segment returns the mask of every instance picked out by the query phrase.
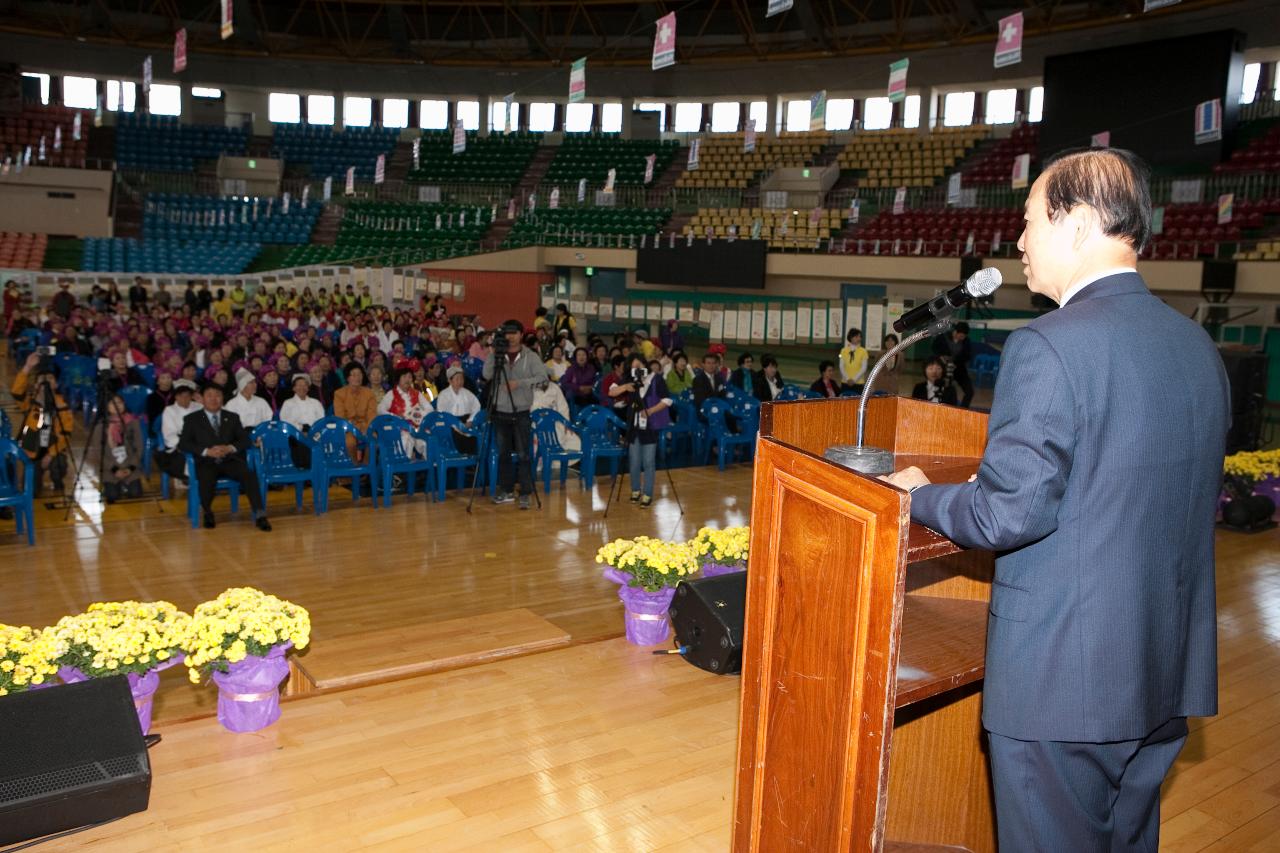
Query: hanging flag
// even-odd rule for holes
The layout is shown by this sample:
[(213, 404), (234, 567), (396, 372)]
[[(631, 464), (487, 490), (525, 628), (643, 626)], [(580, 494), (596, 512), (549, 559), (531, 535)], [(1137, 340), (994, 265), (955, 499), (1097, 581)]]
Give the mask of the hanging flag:
[(657, 20), (652, 55), (651, 69), (656, 70), (675, 64), (676, 16), (674, 11)]
[(895, 194), (892, 211), (893, 215), (902, 215), (905, 211), (905, 205), (907, 194), (907, 188), (904, 186), (896, 189)]
[(244, 202), (241, 206), (241, 224), (246, 224), (248, 221), (248, 210), (247, 197)]
[(503, 134), (507, 134), (515, 129), (515, 122), (513, 114), (514, 98), (514, 92), (504, 96), (504, 107)]
[(148, 96), (152, 81), (152, 56), (145, 57), (143, 65), (143, 72), (142, 89), (144, 97)]
[(962, 174), (958, 172), (953, 174), (949, 177), (947, 196), (947, 204), (951, 205), (955, 205), (960, 202), (962, 190)]
[(560, 190), (559, 190), (558, 186), (553, 188), (550, 194), (548, 203), (549, 209), (559, 209)]
[(457, 118), (454, 123), (452, 149), (452, 153), (456, 155), (464, 152), (466, 148), (466, 138), (462, 120)]
[(531, 193), (528, 198), (527, 202), (527, 206), (530, 213), (535, 212), (537, 205), (537, 197), (536, 193)]
[(514, 197), (509, 199), (507, 214), (507, 219), (516, 219), (516, 203)]
[(789, 230), (790, 217), (788, 216), (782, 220), (777, 233), (779, 237), (786, 237)]
[(975, 245), (975, 236), (974, 232), (970, 231), (967, 237), (965, 247), (965, 255), (971, 255), (974, 253)]
[(43, 162), (47, 158), (46, 149), (46, 137), (41, 134), (38, 145), (38, 161)]
[(751, 239), (756, 240), (760, 239), (762, 228), (762, 220), (760, 217), (756, 217), (753, 221), (751, 231)]
[(281, 214), (287, 216), (289, 212), (291, 200), (291, 194), (287, 191), (283, 193), (282, 198)]
[(691, 247), (693, 240), (694, 236), (692, 232), (689, 232), (686, 236), (686, 248)]
[(1180, 2), (1180, 0), (1144, 0), (1144, 5), (1143, 9), (1144, 13), (1176, 4)]
[(221, 0), (221, 39), (225, 40), (233, 34), (233, 9), (232, 0)]
[[(497, 203), (493, 202), (491, 205), (490, 214), (490, 222), (491, 222), (497, 219)], [(478, 213), (477, 218), (478, 220)]]
[(375, 162), (375, 168), (374, 181), (375, 185), (384, 183), (385, 177), (385, 166), (386, 154), (379, 154)]
[(0, 164), (0, 175), (8, 175), (10, 171), (12, 160), (10, 156), (6, 156), (2, 164)]
[(738, 230), (736, 223), (728, 226), (727, 233), (728, 242), (735, 242), (737, 238)]
[(691, 171), (699, 169), (699, 160), (700, 138), (695, 138), (690, 142), (687, 166), (687, 170)]
[(1161, 207), (1157, 207), (1153, 210), (1151, 223), (1152, 233), (1158, 235), (1163, 233), (1163, 222), (1165, 209), (1162, 205)]
[(218, 212), (218, 225), (221, 227), (225, 227), (226, 223), (226, 210), (221, 208)]
[(420, 159), (421, 137), (419, 136), (413, 140), (412, 147), (412, 158), (413, 168), (416, 172), (420, 167)]
[(1234, 194), (1228, 193), (1219, 196), (1217, 204), (1217, 224), (1222, 225), (1232, 222)]
[(1015, 157), (1012, 168), (1011, 185), (1012, 189), (1019, 189), (1027, 187), (1029, 182), (1030, 158), (1030, 153), (1024, 153)]
[(825, 129), (826, 105), (827, 96), (825, 90), (821, 90), (811, 95), (810, 101), (810, 112), (809, 131), (820, 131)]
[(1111, 135), (1110, 131), (1104, 131), (1093, 134), (1091, 138), (1091, 148), (1105, 148), (1110, 147), (1110, 141)]
[(914, 249), (912, 253), (916, 255), (920, 255), (923, 253), (924, 239), (922, 238), (918, 238)]
[(301, 207), (304, 211), (307, 208), (309, 199), (309, 184), (305, 184), (303, 190), (301, 200)]
[(905, 58), (891, 64), (888, 83), (887, 94), (891, 103), (902, 102), (906, 97), (906, 82), (909, 64), (909, 59)]
[(849, 222), (852, 224), (857, 224), (860, 220), (860, 208), (861, 204), (860, 199), (855, 198), (851, 200), (850, 209)]
[(766, 11), (766, 18), (774, 16), (790, 10), (793, 4), (793, 0), (768, 0)]
[(580, 203), (584, 202), (586, 194), (587, 179), (583, 178), (578, 182), (577, 198), (577, 202)]
[(1023, 27), (1023, 12), (1018, 12), (999, 20), (997, 31), (998, 37), (995, 48), (993, 62), (996, 69), (1020, 63), (1022, 51)]
[(435, 230), (440, 231), (442, 226), (442, 215), (437, 212), (435, 219)]
[(80, 113), (78, 110), (73, 118), (72, 130), (73, 140), (78, 142), (81, 138), (82, 119)]
[(1214, 99), (1199, 104), (1195, 111), (1195, 131), (1194, 140), (1196, 145), (1221, 140), (1221, 122), (1222, 116), (1220, 99)]
[[(642, 234), (640, 246), (641, 249), (647, 248), (648, 237), (647, 233)], [(657, 248), (656, 237), (655, 239), (655, 248)]]
[(252, 220), (257, 223), (259, 216), (259, 198), (255, 196), (253, 199), (252, 208)]
[(355, 167), (349, 167), (346, 172), (345, 187), (345, 195), (354, 195), (355, 191)]
[(616, 179), (616, 168), (611, 168), (608, 172), (604, 188), (602, 189), (606, 193), (613, 193)]
[(266, 217), (270, 218), (272, 214), (274, 202), (274, 198), (268, 198), (266, 212)]
[(748, 119), (744, 131), (744, 153), (751, 153), (755, 151), (756, 145), (756, 123), (754, 119)]
[(187, 62), (187, 29), (181, 28), (175, 34), (173, 52), (173, 70), (175, 74), (179, 73), (185, 70)]
[(61, 126), (59, 125), (55, 127), (53, 147), (54, 152), (60, 152), (62, 147), (62, 137)]
[(572, 62), (569, 85), (569, 102), (574, 103), (583, 101), (585, 97), (585, 74), (586, 56)]
[(993, 255), (998, 254), (1002, 243), (1002, 231), (996, 230), (994, 233), (991, 244), (991, 254)]
[(821, 207), (815, 207), (810, 211), (809, 220), (809, 225), (812, 227), (816, 227), (819, 223), (821, 219), (822, 209)]
[(645, 157), (646, 164), (644, 176), (644, 183), (648, 184), (652, 182), (656, 158), (656, 154), (651, 154)]
[(323, 185), (323, 189), (322, 198), (324, 202), (330, 201), (332, 189), (332, 176), (330, 175), (325, 178)]

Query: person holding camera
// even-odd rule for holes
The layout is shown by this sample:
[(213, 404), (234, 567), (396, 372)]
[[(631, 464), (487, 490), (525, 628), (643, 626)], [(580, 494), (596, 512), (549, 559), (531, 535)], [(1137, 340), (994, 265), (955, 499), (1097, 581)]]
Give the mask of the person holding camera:
[(628, 359), (623, 380), (611, 386), (609, 393), (616, 401), (620, 400), (626, 402), (629, 443), (629, 465), (631, 488), (630, 501), (646, 508), (652, 504), (656, 471), (656, 455), (659, 432), (671, 424), (669, 409), (673, 402), (668, 394), (665, 382), (659, 374), (649, 370), (642, 355), (635, 353)]
[(57, 381), (56, 368), (41, 360), (51, 355), (46, 348), (41, 348), (29, 356), (14, 378), (10, 390), (16, 400), (25, 407), (26, 415), (19, 434), (19, 444), (38, 466), (35, 488), (37, 497), (42, 491), (43, 472), (47, 471), (54, 490), (61, 494), (68, 469), (71, 431), (74, 425), (72, 414), (63, 397), (57, 393)]
[[(491, 424), (499, 459), (498, 489), (493, 499), (495, 504), (511, 502), (514, 498), (512, 494), (518, 473), (520, 488), (519, 509), (529, 509), (531, 496), (534, 489), (530, 456), (532, 447), (531, 411), (534, 386), (547, 381), (547, 370), (536, 352), (522, 344), (524, 329), (520, 320), (508, 320), (501, 326), (483, 366), (482, 375), (487, 382), (492, 414)], [(493, 383), (499, 359), (502, 359), (502, 383)], [(514, 465), (510, 458), (513, 451), (519, 460)]]

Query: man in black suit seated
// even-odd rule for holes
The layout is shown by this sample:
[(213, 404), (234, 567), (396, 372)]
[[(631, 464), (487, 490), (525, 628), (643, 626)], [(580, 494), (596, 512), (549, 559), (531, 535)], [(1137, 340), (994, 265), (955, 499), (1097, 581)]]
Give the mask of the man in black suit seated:
[(696, 372), (691, 389), (695, 404), (700, 408), (703, 402), (710, 397), (723, 397), (725, 386), (724, 378), (720, 372), (719, 361), (713, 353), (707, 353), (703, 358), (701, 372)]
[(216, 527), (212, 507), (217, 480), (224, 477), (238, 483), (250, 502), (257, 528), (266, 532), (272, 529), (266, 515), (256, 476), (244, 459), (251, 439), (235, 413), (223, 409), (223, 393), (220, 387), (210, 384), (202, 392), (203, 408), (186, 416), (178, 444), (179, 451), (193, 454), (205, 529)]

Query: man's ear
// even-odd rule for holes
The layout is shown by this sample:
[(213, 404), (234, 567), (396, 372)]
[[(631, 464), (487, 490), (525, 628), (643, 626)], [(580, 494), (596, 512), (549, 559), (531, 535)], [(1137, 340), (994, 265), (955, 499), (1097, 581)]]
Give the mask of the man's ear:
[(1069, 222), (1072, 228), (1072, 244), (1074, 249), (1080, 250), (1083, 246), (1094, 234), (1100, 227), (1100, 222), (1096, 212), (1089, 206), (1082, 204), (1078, 204), (1067, 214)]

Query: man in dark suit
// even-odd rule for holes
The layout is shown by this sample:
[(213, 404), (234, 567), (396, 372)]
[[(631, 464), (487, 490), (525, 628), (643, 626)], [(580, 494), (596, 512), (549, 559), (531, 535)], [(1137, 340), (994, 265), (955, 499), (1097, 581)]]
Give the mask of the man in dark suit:
[(250, 438), (235, 413), (223, 409), (223, 392), (219, 386), (209, 383), (202, 392), (203, 409), (185, 416), (178, 444), (179, 451), (193, 454), (205, 529), (213, 529), (215, 525), (212, 503), (218, 478), (224, 477), (239, 483), (251, 505), (256, 526), (265, 532), (272, 529), (266, 515), (256, 476), (244, 459), (250, 445)]
[(719, 360), (712, 352), (703, 356), (702, 370), (695, 373), (691, 390), (696, 406), (700, 407), (705, 400), (711, 397), (724, 397), (725, 383), (720, 370)]
[[(1229, 390), (1222, 361), (1206, 332), (1152, 295), (1136, 271), (1137, 254), (1150, 237), (1149, 171), (1136, 156), (1113, 148), (1066, 154), (1050, 164), (1031, 190), (1019, 245), (1029, 288), (1062, 306), (1010, 335), (1003, 355), (982, 465), (970, 483), (932, 486), (916, 467), (894, 474), (890, 481), (912, 491), (911, 517), (964, 546), (997, 551), (988, 627), (983, 719), (989, 742), (1001, 850), (1014, 851), (1153, 851), (1158, 847), (1160, 785), (1187, 737), (1187, 717), (1217, 713), (1214, 525), (1228, 418)], [(1155, 374), (1177, 376), (1177, 383), (1151, 383)]]

